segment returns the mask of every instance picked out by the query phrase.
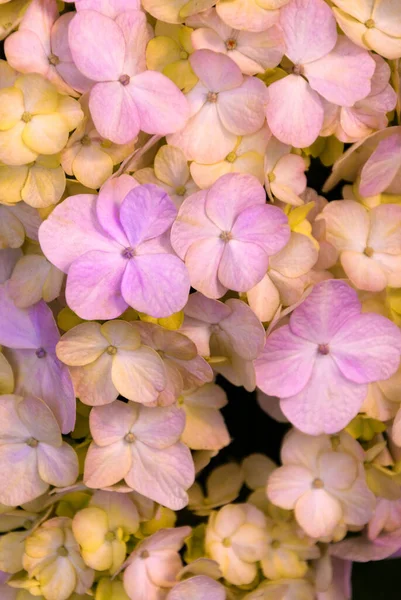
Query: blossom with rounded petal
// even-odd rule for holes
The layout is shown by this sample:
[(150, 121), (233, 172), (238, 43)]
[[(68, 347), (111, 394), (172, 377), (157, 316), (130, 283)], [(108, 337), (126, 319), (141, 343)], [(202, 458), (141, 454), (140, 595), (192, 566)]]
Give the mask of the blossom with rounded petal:
[(27, 238), (34, 241), (38, 241), (38, 230), (43, 220), (35, 208), (31, 207), (23, 202), (10, 206), (0, 206), (0, 249), (11, 248), (20, 248)]
[(330, 548), (330, 554), (341, 559), (364, 563), (372, 561), (381, 560), (388, 558), (396, 553), (398, 554), (401, 546), (401, 530), (400, 529), (387, 533), (383, 533), (371, 541), (364, 532), (361, 536), (354, 536), (332, 545)]
[(195, 482), (189, 491), (189, 507), (197, 516), (205, 516), (210, 515), (212, 510), (236, 500), (244, 483), (244, 474), (242, 469), (237, 463), (228, 463), (215, 468), (206, 480), (206, 493), (204, 493), (199, 483)]
[(398, 132), (394, 132), (394, 134), (380, 140), (377, 146), (365, 162), (360, 173), (359, 192), (362, 196), (369, 197), (385, 192), (389, 194), (400, 194), (401, 190), (401, 136)]
[(334, 246), (339, 253), (340, 262), (346, 274), (356, 288), (373, 292), (379, 292), (388, 286), (401, 287), (401, 206), (393, 204), (385, 204), (377, 206), (369, 211), (360, 203), (350, 200), (342, 200), (329, 203), (316, 219), (325, 221), (325, 236), (327, 241)]
[(257, 562), (265, 556), (267, 549), (266, 519), (263, 513), (251, 504), (230, 504), (211, 514), (206, 530), (205, 547), (207, 554), (218, 563), (225, 579), (229, 582), (236, 585), (244, 585), (249, 584), (255, 579), (257, 572)]
[(129, 558), (127, 567), (124, 572), (124, 588), (131, 600), (165, 600), (169, 588), (173, 587), (177, 581), (177, 577), (182, 568), (182, 562), (179, 551), (183, 544), (185, 538), (191, 534), (191, 527), (179, 527), (174, 529), (163, 529), (144, 540), (137, 546)]
[(346, 106), (339, 107), (324, 101), (325, 117), (321, 135), (326, 136), (334, 134), (339, 140), (349, 143), (362, 140), (375, 131), (385, 129), (388, 124), (387, 114), (395, 108), (397, 101), (397, 94), (389, 82), (391, 73), (389, 65), (378, 55), (371, 55), (377, 65), (371, 81), (371, 90), (370, 94), (350, 107)]
[(257, 317), (245, 302), (237, 299), (230, 299), (223, 303), (206, 297), (199, 293), (190, 294), (185, 310), (185, 318), (181, 331), (193, 340), (202, 356), (208, 357), (215, 371), (222, 374), (235, 385), (243, 385), (249, 392), (255, 388), (255, 374), (252, 362), (258, 357), (263, 348), (265, 337), (264, 328)]
[(181, 206), (171, 232), (171, 243), (178, 256), (184, 260), (189, 272), (191, 285), (209, 298), (220, 298), (229, 289), (241, 292), (246, 292), (259, 282), (266, 273), (270, 256), (283, 248), (289, 239), (288, 219), (280, 209), (266, 204), (265, 191), (254, 176), (235, 173), (224, 175), (207, 191), (201, 191), (187, 198)]
[(342, 106), (350, 106), (369, 95), (371, 88), (371, 79), (377, 66), (367, 51), (361, 49), (345, 37), (337, 35), (335, 19), (330, 7), (322, 0), (293, 0), (281, 9), (280, 24), (283, 29), (286, 48), (286, 56), (295, 64), (291, 74), (271, 84), (268, 89), (268, 102), (266, 111), (267, 121), (274, 135), (282, 142), (297, 147), (310, 146), (317, 138), (323, 125), (324, 109), (321, 97), (334, 104)]
[[(52, 212), (40, 228), (40, 241), (43, 252), (52, 263), (67, 274), (66, 300), (68, 304), (80, 317), (88, 319), (112, 319), (121, 315), (129, 306), (155, 317), (166, 317), (182, 309), (189, 294), (189, 279), (184, 263), (172, 252), (169, 240), (169, 231), (177, 212), (171, 200), (163, 190), (151, 184), (139, 186), (131, 176), (124, 175), (106, 182), (98, 196), (83, 194), (69, 197)], [(59, 245), (60, 235), (64, 243)]]
[(74, 15), (70, 13), (62, 15), (59, 19), (57, 4), (54, 0), (33, 0), (25, 13), (17, 31), (13, 33), (5, 40), (5, 52), (7, 60), (12, 67), (23, 73), (38, 73), (53, 83), (62, 94), (78, 95), (75, 91), (82, 92), (87, 90), (92, 82), (82, 75), (75, 66), (68, 45), (68, 26)]
[(179, 440), (185, 425), (185, 413), (174, 407), (150, 408), (134, 403), (125, 404), (118, 401), (111, 404), (92, 409), (90, 417), (90, 428), (94, 440), (89, 448), (85, 462), (84, 480), (87, 487), (100, 488), (111, 486), (123, 479), (130, 488), (173, 510), (181, 509), (187, 504), (188, 498), (186, 491), (192, 484), (194, 479), (194, 468), (190, 451)]
[(233, 28), (244, 30), (254, 33), (260, 32), (264, 32), (280, 21), (280, 8), (284, 6), (290, 0), (220, 0), (216, 7), (217, 12), (224, 23)]
[(146, 60), (148, 69), (161, 72), (168, 77), (185, 93), (189, 92), (199, 80), (192, 70), (188, 57), (194, 50), (191, 41), (191, 37), (192, 29), (184, 25), (177, 25), (165, 23), (157, 21), (155, 27), (155, 37), (149, 41), (146, 50)]
[(82, 184), (92, 189), (98, 189), (113, 173), (114, 166), (120, 163), (128, 156), (132, 153), (135, 147), (136, 140), (126, 144), (116, 144), (106, 139), (103, 139), (96, 130), (90, 117), (86, 106), (87, 102), (87, 96), (80, 100), (84, 109), (84, 113), (87, 115), (71, 136), (61, 154), (61, 161), (63, 169), (68, 175), (73, 176)]
[(133, 325), (124, 321), (117, 320), (107, 322), (101, 325), (96, 322), (92, 322), (80, 324), (66, 332), (57, 344), (56, 350), (58, 358), (69, 367), (76, 394), (83, 403), (94, 406), (108, 404), (114, 401), (120, 394), (132, 401), (145, 404), (153, 404), (167, 383), (166, 371), (161, 359), (155, 350), (141, 343), (140, 331)]
[(75, 416), (75, 396), (68, 368), (59, 361), (55, 352), (55, 348), (60, 336), (51, 310), (43, 300), (27, 308), (17, 308), (10, 297), (9, 284), (2, 284), (0, 288), (0, 313), (8, 317), (0, 320), (0, 344), (4, 345), (3, 351), (13, 370), (15, 377), (15, 393), (23, 395), (33, 395), (42, 399), (50, 407), (58, 422), (62, 433), (68, 433), (74, 428)]
[(18, 25), (23, 17), (25, 11), (29, 4), (30, 0), (0, 0), (0, 19), (1, 23), (0, 36), (0, 40), (2, 40), (12, 32)]
[[(184, 127), (167, 137), (168, 143), (182, 149), (187, 159), (205, 163), (214, 163), (224, 159), (235, 145), (238, 136), (255, 133), (261, 128), (265, 120), (266, 89), (263, 83), (257, 78), (242, 75), (240, 68), (226, 55), (206, 49), (194, 52), (189, 59), (191, 66), (199, 81), (186, 96), (190, 107), (190, 117)], [(213, 137), (209, 134), (213, 130)]]
[(78, 475), (78, 459), (72, 447), (62, 440), (60, 429), (53, 414), (44, 402), (32, 396), (23, 397), (9, 394), (0, 396), (1, 427), (0, 434), (1, 444), (0, 448), (1, 476), (0, 502), (14, 507), (30, 501), (38, 497), (46, 491), (50, 484), (59, 487), (73, 485)]
[(44, 155), (39, 155), (33, 163), (19, 166), (0, 165), (0, 203), (8, 205), (13, 205), (21, 201), (23, 201), (34, 208), (44, 208), (58, 203), (64, 192), (66, 181), (65, 174), (60, 164), (60, 159), (59, 155), (48, 156)]
[(341, 446), (334, 450), (328, 435), (308, 436), (296, 430), (292, 430), (285, 439), (281, 451), (283, 465), (270, 475), (267, 485), (267, 494), (270, 501), (282, 508), (295, 510), (295, 518), (306, 534), (314, 538), (320, 538), (333, 535), (337, 526), (342, 522), (352, 526), (361, 526), (367, 523), (372, 516), (375, 505), (375, 498), (366, 483), (360, 460)]
[(48, 303), (59, 297), (64, 277), (64, 274), (50, 263), (43, 255), (37, 253), (37, 247), (31, 249), (32, 253), (27, 253), (18, 259), (15, 265), (9, 281), (8, 288), (10, 296), (17, 308), (27, 308), (43, 299)]
[(46, 600), (68, 600), (74, 591), (78, 594), (85, 594), (92, 585), (94, 578), (94, 573), (92, 569), (87, 568), (81, 557), (78, 545), (74, 538), (71, 528), (71, 519), (64, 517), (56, 517), (46, 521), (26, 539), (23, 560), (24, 569), (28, 572), (28, 578), (14, 580), (9, 584), (17, 588), (21, 587), (32, 591), (35, 596), (43, 595)]
[(239, 67), (244, 75), (254, 75), (276, 67), (280, 62), (284, 54), (285, 48), (281, 29), (278, 25), (274, 25), (267, 30), (262, 32), (241, 31), (232, 28), (221, 20), (214, 7), (193, 17), (187, 19), (187, 24), (196, 29), (191, 36), (192, 44), (195, 50), (206, 49), (228, 55)]
[(401, 333), (395, 325), (383, 316), (371, 313), (361, 313), (361, 304), (355, 291), (342, 281), (328, 280), (318, 283), (308, 297), (292, 313), (289, 323), (275, 330), (268, 336), (264, 350), (255, 363), (258, 386), (267, 394), (280, 397), (280, 406), (285, 416), (301, 431), (314, 435), (337, 432), (347, 425), (359, 411), (367, 393), (367, 384), (388, 378), (396, 372), (399, 366), (401, 350)]
[(126, 543), (131, 534), (135, 534), (139, 527), (139, 516), (135, 505), (127, 495), (114, 492), (97, 491), (92, 498), (88, 507), (84, 508), (76, 513), (72, 521), (72, 529), (74, 536), (81, 548), (82, 558), (88, 566), (99, 571), (110, 570), (111, 574), (115, 573), (123, 563), (126, 557)]
[(178, 209), (186, 197), (198, 191), (198, 187), (192, 179), (187, 160), (181, 149), (168, 145), (164, 145), (158, 151), (155, 157), (153, 168), (147, 167), (139, 170), (134, 173), (135, 179), (141, 184), (151, 183), (157, 185), (166, 191)]
[(401, 57), (401, 17), (396, 3), (388, 0), (379, 0), (375, 2), (368, 0), (362, 0), (356, 3), (350, 3), (345, 0), (333, 0), (333, 11), (339, 25), (344, 32), (352, 41), (360, 46), (374, 51), (388, 59), (396, 59)]
[(168, 23), (176, 24), (181, 23), (191, 16), (208, 9), (216, 4), (216, 0), (173, 0), (167, 3), (163, 0), (142, 0), (143, 8), (158, 20)]
[(222, 176), (229, 173), (241, 173), (255, 176), (263, 186), (264, 180), (264, 154), (271, 134), (266, 124), (260, 130), (253, 134), (238, 137), (236, 142), (232, 149), (223, 160), (212, 164), (204, 164), (194, 161), (190, 165), (191, 174), (195, 182), (202, 190), (210, 187)]
[(51, 155), (61, 151), (67, 142), (69, 132), (77, 126), (83, 117), (83, 113), (78, 102), (69, 96), (59, 94), (53, 84), (35, 72), (18, 77), (13, 86), (0, 89), (0, 160), (7, 165), (19, 166), (36, 160), (40, 154)]
[(188, 600), (189, 597), (192, 600), (226, 600), (226, 593), (222, 585), (210, 577), (203, 575), (197, 575), (176, 584), (168, 594), (165, 600)]
[(206, 383), (212, 381), (213, 373), (205, 359), (198, 355), (197, 348), (193, 341), (178, 331), (171, 331), (155, 324), (142, 322), (134, 325), (140, 335), (142, 342), (156, 351), (161, 358), (165, 367), (167, 383), (165, 389), (161, 391), (157, 398), (157, 405), (169, 405), (176, 401), (185, 389), (201, 386)]
[(119, 144), (125, 144), (134, 139), (141, 130), (150, 133), (164, 135), (180, 129), (186, 122), (188, 115), (188, 105), (183, 94), (167, 77), (155, 71), (146, 71), (145, 49), (150, 37), (145, 14), (138, 10), (130, 10), (117, 15), (115, 20), (94, 10), (80, 10), (74, 17), (69, 26), (69, 44), (74, 61), (81, 73), (96, 82), (90, 91), (89, 108), (95, 127), (102, 137)]
[(302, 204), (302, 200), (299, 196), (305, 191), (307, 182), (305, 174), (306, 166), (304, 159), (301, 156), (291, 153), (291, 147), (271, 137), (267, 146), (266, 151), (264, 164), (265, 180), (265, 186), (270, 199), (273, 202), (275, 198), (287, 204), (298, 206)]
[(299, 301), (307, 286), (304, 276), (312, 269), (318, 259), (318, 251), (311, 239), (304, 235), (292, 232), (289, 243), (280, 251), (271, 257), (267, 273), (260, 282), (247, 293), (248, 302), (254, 312), (262, 322), (271, 321), (280, 306), (290, 306)]
[(182, 441), (190, 448), (194, 450), (219, 450), (230, 443), (229, 433), (225, 424), (224, 419), (219, 410), (227, 404), (227, 399), (224, 390), (219, 386), (213, 383), (208, 383), (198, 388), (192, 388), (183, 392), (179, 400), (179, 404), (186, 414), (186, 419), (185, 428), (181, 437)]

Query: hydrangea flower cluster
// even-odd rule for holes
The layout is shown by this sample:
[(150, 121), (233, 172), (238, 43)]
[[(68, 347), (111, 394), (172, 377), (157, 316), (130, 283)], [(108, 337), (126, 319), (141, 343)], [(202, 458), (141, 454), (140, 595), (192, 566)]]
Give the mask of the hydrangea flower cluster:
[[(0, 65), (0, 599), (9, 600), (351, 600), (351, 563), (401, 556), (401, 7), (395, 0), (70, 0), (0, 0), (0, 32), (5, 58)], [(254, 393), (261, 410), (287, 426), (279, 465), (260, 452), (225, 462), (214, 458), (232, 442), (223, 409), (231, 402), (225, 381)], [(308, 170), (312, 164), (331, 171), (321, 191), (308, 187)]]

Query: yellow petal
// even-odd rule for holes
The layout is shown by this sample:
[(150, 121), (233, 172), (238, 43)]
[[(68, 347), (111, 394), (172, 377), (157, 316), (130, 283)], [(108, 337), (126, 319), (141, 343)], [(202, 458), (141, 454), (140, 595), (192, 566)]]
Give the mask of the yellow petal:
[(44, 208), (58, 203), (64, 193), (66, 181), (65, 174), (63, 170), (60, 166), (56, 168), (48, 168), (40, 166), (36, 162), (31, 168), (21, 193), (22, 198), (26, 203), (35, 208)]
[(149, 41), (146, 51), (146, 56), (147, 66), (149, 70), (163, 71), (164, 68), (171, 63), (180, 59), (180, 54), (181, 50), (179, 44), (171, 38), (164, 36), (158, 36)]
[(216, 4), (216, 0), (190, 0), (186, 2), (179, 12), (180, 19), (184, 20), (190, 16), (195, 15), (200, 12), (204, 11), (210, 8)]
[(24, 111), (24, 103), (21, 91), (13, 87), (7, 87), (0, 90), (0, 130), (2, 131), (7, 130), (14, 126), (19, 122)]
[(198, 81), (197, 77), (193, 71), (188, 60), (181, 60), (168, 64), (163, 70), (163, 74), (165, 75), (175, 83), (179, 89), (187, 93), (189, 91), (195, 86)]
[(174, 188), (177, 188), (185, 185), (190, 175), (187, 159), (181, 149), (171, 146), (165, 145), (160, 148), (155, 158), (154, 165), (154, 171), (157, 178), (161, 181)]
[(60, 329), (67, 331), (71, 329), (77, 325), (85, 321), (79, 317), (68, 307), (65, 307), (58, 313), (57, 318), (57, 323)]
[(0, 353), (0, 395), (9, 394), (13, 393), (14, 387), (14, 378), (12, 369), (10, 365), (4, 355)]
[[(12, 0), (0, 6), (0, 40), (3, 40), (20, 22), (26, 9), (30, 2), (30, 0)], [(2, 80), (1, 73), (0, 71), (0, 80)]]
[(111, 157), (106, 153), (101, 150), (97, 144), (92, 144), (88, 146), (83, 146), (76, 156), (72, 164), (73, 173), (77, 180), (87, 187), (97, 189), (113, 174), (113, 162)]
[(104, 542), (105, 535), (107, 534), (109, 529), (107, 515), (105, 511), (96, 507), (89, 507), (78, 512), (73, 519), (72, 526), (73, 533), (76, 540), (85, 551), (92, 552), (96, 551)]
[(159, 325), (160, 325), (165, 328), (171, 330), (178, 330), (181, 326), (183, 323), (184, 319), (184, 315), (183, 310), (179, 312), (174, 314), (166, 318), (159, 318), (158, 321)]
[(62, 116), (66, 123), (69, 131), (76, 128), (79, 123), (83, 120), (84, 116), (83, 111), (79, 102), (69, 96), (59, 96), (60, 100), (58, 105), (57, 112)]
[(185, 51), (189, 54), (191, 54), (194, 50), (192, 43), (192, 39), (191, 37), (194, 30), (191, 28), (187, 26), (183, 26), (179, 28), (178, 35), (179, 40), (180, 44), (184, 50)]
[(24, 99), (24, 110), (33, 115), (46, 114), (51, 113), (56, 111), (58, 106), (59, 95), (55, 87), (49, 81), (39, 74), (33, 73), (29, 73), (18, 78), (15, 83), (15, 87), (22, 91)]
[(26, 124), (22, 121), (20, 121), (12, 128), (6, 131), (0, 131), (0, 161), (7, 165), (18, 166), (33, 162), (39, 154), (25, 144), (22, 137)]
[(35, 115), (25, 126), (22, 133), (23, 142), (31, 149), (39, 154), (53, 154), (61, 151), (67, 142), (68, 138), (68, 128), (62, 116), (56, 113), (51, 114)]
[(16, 167), (8, 166), (0, 166), (0, 203), (12, 205), (21, 201), (21, 191), (25, 183), (28, 173), (28, 167), (24, 165)]

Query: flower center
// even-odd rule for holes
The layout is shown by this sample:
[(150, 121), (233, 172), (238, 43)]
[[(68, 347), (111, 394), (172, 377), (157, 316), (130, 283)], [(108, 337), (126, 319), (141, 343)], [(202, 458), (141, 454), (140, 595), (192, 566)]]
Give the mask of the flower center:
[(91, 144), (91, 140), (89, 136), (88, 135), (84, 135), (81, 140), (81, 144), (84, 146), (90, 146)]
[(226, 48), (229, 51), (235, 50), (237, 46), (237, 42), (235, 39), (231, 38), (225, 42)]
[(276, 174), (275, 176), (274, 172), (270, 172), (268, 175), (268, 181), (271, 183), (275, 181), (276, 179)]
[(293, 66), (292, 73), (295, 75), (303, 75), (304, 71), (303, 65), (297, 64)]
[(52, 53), (51, 53), (48, 58), (49, 63), (53, 65), (54, 66), (58, 65), (60, 62), (60, 61), (59, 57)]
[(122, 252), (122, 256), (127, 259), (131, 259), (132, 258), (135, 256), (135, 250), (131, 247), (126, 247), (128, 248), (124, 248)]
[(225, 160), (230, 163), (234, 163), (236, 161), (237, 157), (236, 153), (234, 152), (230, 152), (226, 157), (226, 159)]
[(230, 538), (225, 538), (222, 543), (224, 547), (228, 548), (231, 547), (231, 542)]
[(38, 440), (32, 437), (33, 438), (29, 438), (26, 442), (27, 445), (32, 448), (36, 448), (37, 447), (39, 443)]
[(273, 540), (271, 543), (271, 547), (274, 549), (279, 549), (281, 546), (281, 542), (278, 540)]
[(106, 350), (107, 354), (111, 355), (115, 355), (117, 352), (117, 348), (115, 346), (111, 345), (109, 345)]
[(35, 352), (36, 356), (40, 359), (45, 357), (47, 353), (43, 347), (39, 347)]
[(207, 102), (214, 103), (216, 103), (218, 98), (218, 94), (215, 92), (209, 92), (207, 95)]
[(27, 123), (30, 121), (31, 121), (32, 117), (31, 113), (27, 112), (24, 112), (22, 115), (21, 120)]
[(150, 554), (148, 550), (145, 550), (141, 552), (140, 557), (143, 559), (145, 559), (149, 558)]
[(232, 239), (232, 235), (231, 232), (227, 231), (222, 231), (220, 235), (220, 239), (221, 239), (225, 242), (227, 242), (231, 240)]
[(188, 57), (188, 53), (186, 51), (182, 50), (180, 52), (180, 59), (182, 60), (186, 60)]
[(370, 18), (371, 19), (369, 19), (365, 22), (365, 26), (369, 29), (374, 28), (375, 26), (375, 22), (374, 20)]
[(111, 531), (109, 531), (105, 536), (105, 541), (110, 542), (114, 541), (116, 538), (115, 533)]
[(372, 256), (374, 253), (374, 249), (372, 247), (368, 246), (364, 249), (363, 253), (368, 257), (372, 257)]
[(58, 556), (63, 557), (69, 556), (68, 555), (68, 550), (64, 547), (59, 547), (57, 551)]
[(318, 353), (324, 355), (325, 355), (329, 354), (330, 350), (329, 345), (327, 344), (319, 344), (318, 349)]
[(103, 148), (110, 148), (112, 146), (112, 142), (111, 141), (107, 139), (103, 139), (100, 145)]
[(135, 437), (133, 433), (130, 432), (124, 436), (126, 437), (124, 438), (127, 443), (133, 443), (135, 441)]
[(312, 487), (316, 489), (322, 489), (324, 486), (324, 482), (319, 478), (315, 478), (312, 483)]
[(123, 86), (127, 86), (129, 84), (130, 80), (130, 76), (126, 74), (124, 74), (119, 77), (119, 81)]
[(179, 196), (184, 196), (186, 192), (186, 188), (183, 185), (176, 188), (176, 194)]

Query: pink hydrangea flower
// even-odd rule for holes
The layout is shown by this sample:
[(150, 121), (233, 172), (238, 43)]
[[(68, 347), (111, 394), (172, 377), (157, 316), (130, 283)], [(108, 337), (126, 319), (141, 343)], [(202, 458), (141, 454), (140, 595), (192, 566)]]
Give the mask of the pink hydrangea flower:
[(373, 152), (364, 164), (360, 174), (359, 192), (362, 196), (367, 197), (376, 195), (385, 192), (389, 194), (401, 194), (401, 134), (395, 132), (391, 135), (380, 141)]
[(2, 467), (0, 471), (0, 503), (10, 506), (17, 506), (31, 501), (45, 493), (51, 485), (61, 487), (72, 485), (78, 476), (78, 458), (72, 447), (62, 440), (59, 426), (52, 412), (44, 402), (32, 396), (24, 397), (13, 395), (2, 395), (0, 399), (0, 460)]
[(220, 298), (229, 289), (241, 292), (246, 292), (259, 282), (267, 271), (269, 256), (279, 251), (288, 242), (290, 234), (287, 218), (280, 209), (266, 204), (265, 191), (255, 177), (243, 174), (227, 174), (219, 179), (209, 190), (196, 193), (186, 199), (182, 205), (172, 229), (171, 242), (175, 251), (184, 260), (188, 269), (192, 286), (210, 298)]
[(123, 479), (129, 487), (143, 495), (173, 510), (179, 510), (187, 504), (188, 498), (186, 491), (194, 482), (194, 464), (189, 449), (179, 440), (185, 425), (185, 413), (174, 407), (150, 408), (131, 402), (127, 404), (117, 401), (111, 404), (93, 408), (90, 415), (90, 428), (94, 440), (89, 448), (85, 462), (84, 481), (87, 486), (93, 488), (103, 488), (114, 485)]
[(276, 198), (284, 203), (297, 206), (303, 204), (303, 200), (299, 197), (306, 189), (307, 182), (305, 172), (307, 167), (304, 160), (301, 156), (291, 153), (291, 146), (284, 144), (271, 135), (266, 151), (264, 163), (265, 179), (265, 186), (269, 197), (272, 202)]
[(276, 67), (282, 59), (285, 49), (281, 28), (277, 25), (273, 25), (268, 30), (261, 32), (240, 31), (232, 28), (221, 20), (214, 7), (188, 19), (185, 24), (196, 29), (191, 36), (192, 44), (195, 50), (208, 49), (218, 53), (227, 54), (239, 67), (244, 75), (254, 75)]
[(192, 600), (227, 600), (226, 591), (222, 585), (222, 584), (205, 575), (197, 575), (176, 584), (168, 594), (165, 600), (188, 600), (189, 598)]
[(301, 431), (314, 435), (337, 432), (346, 426), (358, 412), (367, 394), (368, 383), (388, 378), (396, 372), (399, 366), (401, 350), (401, 332), (392, 322), (380, 315), (368, 313), (361, 314), (361, 304), (355, 291), (342, 281), (329, 280), (318, 283), (305, 301), (293, 311), (289, 324), (275, 330), (268, 336), (264, 350), (255, 363), (258, 385), (266, 394), (281, 397), (280, 406), (285, 416)]
[(196, 343), (199, 354), (208, 357), (215, 371), (222, 374), (234, 385), (242, 385), (251, 392), (255, 387), (255, 374), (253, 362), (259, 355), (263, 348), (265, 337), (264, 328), (257, 317), (245, 302), (237, 299), (230, 299), (223, 303), (206, 297), (199, 293), (190, 294), (185, 310), (185, 318), (181, 331)]
[(274, 135), (281, 141), (296, 147), (305, 147), (310, 145), (316, 140), (323, 125), (324, 109), (321, 97), (334, 104), (342, 106), (350, 106), (369, 95), (371, 88), (371, 81), (376, 65), (369, 53), (355, 45), (344, 36), (337, 35), (335, 18), (329, 6), (322, 0), (292, 0), (281, 9), (280, 24), (283, 29), (286, 48), (286, 55), (294, 64), (292, 74), (275, 82), (268, 87), (267, 121)]
[(131, 600), (165, 600), (169, 588), (173, 587), (177, 581), (177, 577), (183, 566), (179, 552), (185, 540), (191, 533), (191, 527), (180, 527), (172, 529), (162, 529), (140, 543), (128, 559), (128, 565), (124, 572), (124, 589)]
[(163, 135), (174, 132), (183, 127), (188, 117), (188, 105), (183, 94), (166, 76), (154, 71), (146, 71), (145, 49), (150, 37), (145, 14), (138, 10), (131, 10), (118, 14), (115, 20), (94, 10), (80, 10), (72, 20), (69, 27), (69, 43), (74, 61), (82, 74), (96, 82), (90, 92), (89, 107), (96, 128), (102, 136), (116, 143), (123, 144), (135, 138), (140, 130), (150, 133)]
[(50, 308), (42, 301), (26, 309), (17, 308), (10, 297), (7, 283), (0, 286), (0, 314), (5, 315), (0, 321), (0, 344), (6, 346), (2, 349), (13, 370), (15, 377), (15, 393), (23, 395), (33, 395), (42, 399), (50, 408), (54, 414), (63, 433), (68, 433), (74, 428), (75, 418), (75, 396), (68, 368), (59, 361), (55, 352), (56, 345), (60, 338), (59, 332)]
[(253, 77), (244, 77), (239, 67), (226, 55), (205, 49), (194, 52), (189, 59), (191, 67), (200, 80), (186, 96), (190, 107), (190, 118), (183, 128), (167, 137), (168, 143), (182, 149), (188, 160), (195, 160), (202, 163), (214, 163), (224, 159), (236, 144), (237, 136), (254, 133), (261, 128), (265, 120), (266, 87), (261, 81)]
[(100, 191), (99, 196), (84, 194), (69, 197), (57, 207), (42, 225), (39, 233), (42, 250), (50, 261), (68, 275), (66, 292), (67, 304), (83, 319), (112, 319), (122, 314), (128, 306), (156, 317), (166, 317), (182, 309), (186, 302), (189, 291), (189, 278), (184, 264), (172, 251), (169, 241), (169, 230), (178, 212), (167, 194), (161, 189), (151, 184), (141, 186), (130, 176), (124, 175), (118, 178), (109, 180)]
[(76, 96), (75, 90), (82, 92), (88, 90), (92, 82), (79, 72), (73, 61), (68, 44), (68, 29), (70, 21), (74, 17), (74, 13), (66, 13), (59, 18), (56, 0), (33, 0), (25, 13), (17, 32), (11, 34), (5, 41), (5, 51), (8, 63), (19, 72), (26, 73), (39, 73), (48, 79), (57, 87), (60, 92)]
[(160, 392), (156, 401), (158, 405), (169, 405), (176, 401), (185, 389), (202, 386), (202, 385), (213, 380), (213, 371), (204, 358), (198, 355), (197, 348), (193, 341), (178, 331), (172, 331), (151, 323), (142, 322), (133, 324), (141, 337), (142, 343), (156, 351), (161, 358), (165, 369), (167, 383), (165, 389)]
[[(82, 10), (93, 10), (111, 18), (114, 19), (119, 15), (124, 12), (132, 10), (141, 10), (141, 4), (140, 0), (75, 0), (75, 7), (78, 12)], [(74, 0), (66, 0), (70, 2)]]
[(359, 527), (366, 524), (372, 516), (375, 505), (375, 496), (367, 486), (362, 466), (363, 452), (361, 446), (357, 457), (340, 445), (337, 450), (333, 450), (330, 438), (324, 435), (311, 437), (293, 429), (286, 437), (281, 450), (282, 465), (270, 475), (267, 485), (267, 495), (270, 501), (282, 508), (295, 511), (295, 516), (299, 524), (308, 535), (314, 538), (331, 537), (340, 523)]
[(383, 533), (378, 536), (374, 540), (370, 540), (365, 533), (359, 536), (352, 537), (335, 544), (330, 547), (330, 554), (344, 560), (349, 560), (362, 563), (367, 562), (386, 559), (392, 556), (399, 557), (401, 545), (401, 529), (387, 533)]

